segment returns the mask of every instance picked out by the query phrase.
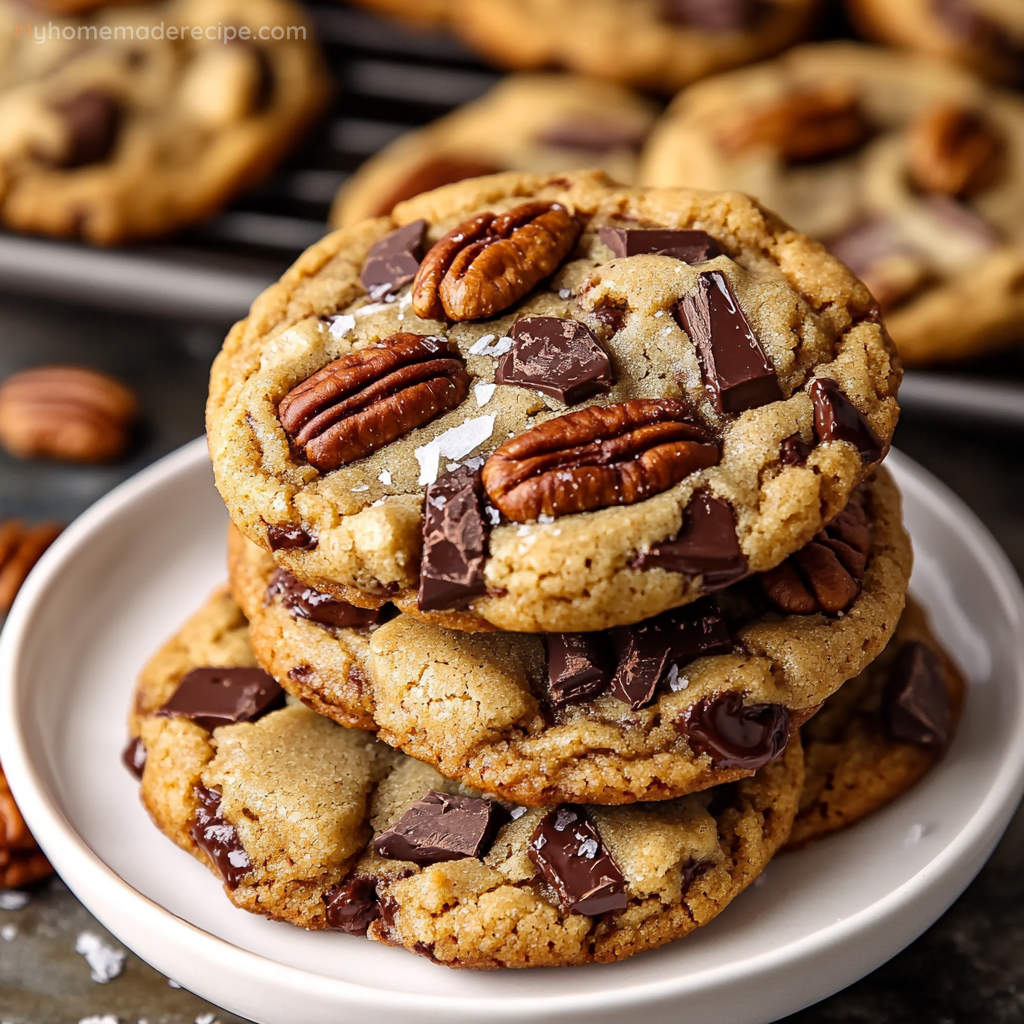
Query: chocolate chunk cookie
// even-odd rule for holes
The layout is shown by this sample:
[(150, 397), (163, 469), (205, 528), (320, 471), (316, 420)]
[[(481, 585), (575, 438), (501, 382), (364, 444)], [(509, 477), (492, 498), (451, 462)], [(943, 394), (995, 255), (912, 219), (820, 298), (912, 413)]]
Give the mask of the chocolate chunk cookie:
[[(178, 0), (99, 9), (81, 18), (38, 21), (19, 4), (0, 2), (0, 222), (15, 230), (83, 239), (103, 245), (162, 234), (214, 214), (228, 199), (271, 167), (317, 114), (327, 93), (327, 78), (304, 14), (291, 0)], [(30, 35), (15, 30), (34, 20)]]
[[(642, 180), (661, 187), (680, 182), (707, 188), (738, 188), (757, 194), (764, 204), (822, 242), (871, 287), (904, 362), (916, 364), (973, 356), (1018, 341), (1024, 328), (1024, 203), (1022, 141), (1024, 137), (1024, 100), (931, 58), (841, 42), (798, 48), (775, 61), (703, 82), (677, 97), (651, 137), (643, 159)], [(913, 5), (891, 4), (893, 11)]]
[(900, 370), (868, 290), (839, 263), (744, 195), (620, 187), (595, 171), (550, 178), (511, 173), (457, 183), (399, 205), (393, 215), (336, 232), (309, 250), (232, 331), (214, 366), (206, 420), (217, 482), (235, 524), (301, 581), (354, 605), (386, 602), (458, 629), (577, 632), (630, 624), (685, 604), (748, 574), (770, 570), (809, 541), (843, 506), (885, 453), (895, 424)]

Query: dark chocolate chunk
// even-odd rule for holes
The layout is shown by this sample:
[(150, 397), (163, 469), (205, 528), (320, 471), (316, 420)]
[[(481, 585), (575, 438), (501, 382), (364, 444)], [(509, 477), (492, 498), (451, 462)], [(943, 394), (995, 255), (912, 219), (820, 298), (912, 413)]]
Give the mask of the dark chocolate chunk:
[(917, 640), (903, 644), (889, 670), (885, 691), (884, 704), (887, 728), (891, 736), (898, 741), (936, 747), (945, 746), (949, 740), (952, 717), (949, 693), (941, 660), (934, 650)]
[(602, 153), (618, 150), (638, 150), (643, 143), (646, 133), (646, 126), (592, 116), (588, 117), (577, 117), (557, 122), (547, 127), (536, 140), (541, 144), (557, 148), (574, 149), (594, 153)]
[(878, 217), (856, 223), (828, 240), (827, 245), (829, 252), (843, 263), (858, 276), (864, 278), (882, 260), (898, 255), (917, 256), (916, 250), (901, 239), (896, 223), (888, 218)]
[(500, 804), (482, 799), (447, 794), (432, 790), (409, 808), (395, 824), (372, 841), (372, 847), (383, 857), (409, 861), (421, 865), (470, 857), (479, 858), (486, 850), (500, 825), (503, 814)]
[(600, 304), (593, 309), (592, 314), (599, 322), (609, 328), (613, 334), (621, 329), (625, 320), (625, 310), (615, 306), (604, 304)]
[(635, 559), (634, 567), (639, 569), (660, 568), (690, 576), (701, 576), (703, 590), (707, 592), (718, 590), (730, 585), (747, 575), (748, 565), (737, 538), (735, 516), (731, 507), (727, 502), (714, 497), (707, 491), (700, 491), (695, 495), (687, 509), (683, 528), (674, 540), (661, 543)]
[(417, 602), (419, 610), (437, 610), (465, 607), (475, 598), (487, 592), (483, 572), (487, 543), (487, 528), (481, 508), (482, 485), (478, 471), (464, 466), (453, 472), (444, 475), (426, 488), (423, 533), (424, 540), (420, 571), (420, 582)]
[(580, 806), (560, 805), (544, 816), (533, 833), (528, 848), (529, 856), (549, 884), (554, 888), (563, 907), (567, 912), (590, 916), (625, 910), (628, 904), (624, 877), (602, 842), (598, 830)]
[(611, 693), (637, 711), (654, 700), (659, 684), (664, 680), (671, 681), (681, 667), (698, 657), (730, 652), (731, 642), (725, 621), (715, 599), (705, 598), (682, 607), (666, 612), (632, 626), (615, 628), (610, 632), (617, 657), (617, 668), (611, 683)]
[(59, 166), (65, 169), (73, 169), (104, 162), (109, 158), (115, 147), (123, 118), (123, 108), (121, 102), (109, 93), (99, 90), (88, 90), (54, 104), (53, 109), (63, 118), (67, 131), (67, 145)]
[(674, 24), (706, 30), (710, 32), (744, 32), (755, 28), (764, 12), (764, 0), (662, 0), (662, 15), (665, 20)]
[(613, 657), (603, 634), (590, 632), (586, 633), (549, 633), (546, 637), (550, 703), (555, 708), (582, 701), (604, 692), (613, 677)]
[(310, 535), (302, 526), (291, 524), (284, 526), (271, 524), (267, 526), (267, 536), (272, 551), (283, 550), (294, 550), (311, 551), (317, 547), (318, 539)]
[(783, 440), (780, 447), (780, 461), (786, 466), (803, 466), (813, 450), (812, 446), (803, 441), (799, 433), (794, 433)]
[(155, 714), (160, 717), (183, 717), (210, 731), (224, 725), (256, 720), (266, 714), (283, 706), (285, 702), (285, 692), (270, 675), (261, 669), (248, 667), (204, 667), (193, 669), (183, 677), (174, 694)]
[(513, 347), (499, 361), (495, 376), (495, 383), (527, 387), (557, 398), (569, 406), (593, 395), (607, 393), (612, 386), (611, 361), (587, 326), (577, 320), (552, 317), (526, 317), (516, 321), (512, 329)]
[(413, 280), (423, 255), (423, 238), (427, 222), (421, 219), (399, 228), (380, 239), (370, 249), (359, 277), (372, 300), (380, 300), (394, 293)]
[(188, 831), (197, 845), (207, 853), (220, 873), (226, 885), (231, 889), (235, 889), (252, 868), (251, 862), (238, 837), (235, 827), (226, 821), (221, 814), (222, 793), (209, 789), (201, 784), (195, 784), (194, 793), (199, 802)]
[(681, 325), (696, 346), (706, 387), (717, 410), (721, 413), (736, 413), (782, 399), (782, 393), (772, 364), (754, 334), (747, 319), (724, 274), (719, 271), (705, 271), (698, 276), (696, 291), (680, 300), (677, 308)]
[(852, 403), (838, 383), (828, 378), (817, 378), (808, 383), (807, 390), (812, 399), (814, 410), (814, 430), (819, 443), (836, 440), (849, 442), (855, 446), (864, 460), (871, 463), (881, 461), (886, 451), (885, 447), (864, 416)]
[(362, 608), (334, 598), (303, 583), (287, 570), (279, 568), (272, 575), (266, 591), (266, 599), (268, 603), (279, 596), (284, 607), (296, 618), (302, 618), (324, 625), (345, 628), (363, 628), (381, 623), (382, 608), (370, 609)]
[(703, 230), (689, 229), (651, 229), (602, 226), (599, 230), (600, 239), (619, 257), (627, 257), (649, 254), (660, 254), (673, 257), (687, 263), (695, 263), (711, 259), (722, 254), (721, 246)]
[(740, 694), (728, 693), (718, 697), (708, 698), (688, 709), (679, 727), (688, 736), (697, 753), (709, 753), (714, 767), (756, 770), (778, 758), (788, 743), (790, 732), (790, 715), (784, 706), (768, 703), (744, 705)]
[(337, 930), (356, 935), (365, 935), (370, 924), (381, 916), (380, 909), (376, 894), (376, 880), (364, 876), (350, 875), (337, 887), (323, 894), (322, 898), (325, 905), (325, 915), (328, 926)]
[(122, 753), (122, 762), (136, 777), (141, 779), (145, 766), (147, 755), (147, 751), (139, 737), (134, 737), (128, 743)]

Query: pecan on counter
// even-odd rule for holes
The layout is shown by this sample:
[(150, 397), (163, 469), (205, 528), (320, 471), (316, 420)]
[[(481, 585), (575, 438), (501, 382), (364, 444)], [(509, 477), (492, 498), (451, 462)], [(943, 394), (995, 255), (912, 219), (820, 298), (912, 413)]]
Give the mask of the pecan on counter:
[(953, 103), (943, 102), (935, 105), (920, 117), (911, 128), (908, 140), (908, 162), (911, 179), (921, 190), (957, 198), (965, 198), (995, 184), (1005, 168), (1005, 139), (981, 113)]
[(469, 378), (457, 348), (445, 338), (400, 332), (384, 340), (380, 346), (356, 351), (331, 362), (289, 392), (278, 406), (278, 417), (293, 446), (304, 454), (308, 462), (321, 471), (333, 470), (369, 454), (457, 406), (468, 394)]
[(717, 464), (721, 455), (706, 429), (693, 418), (688, 403), (679, 399), (633, 400), (605, 407), (593, 406), (547, 421), (497, 448), (482, 469), (483, 484), (492, 502), (510, 521), (522, 523), (537, 520), (541, 515), (553, 517), (637, 502), (664, 491), (696, 471)]
[(412, 308), (418, 316), (430, 319), (460, 321), (488, 318), (502, 311), (524, 296), (543, 279), (551, 275), (571, 252), (582, 230), (580, 225), (561, 204), (547, 202), (529, 202), (515, 207), (503, 214), (481, 213), (450, 231), (429, 250), (421, 264), (413, 285)]

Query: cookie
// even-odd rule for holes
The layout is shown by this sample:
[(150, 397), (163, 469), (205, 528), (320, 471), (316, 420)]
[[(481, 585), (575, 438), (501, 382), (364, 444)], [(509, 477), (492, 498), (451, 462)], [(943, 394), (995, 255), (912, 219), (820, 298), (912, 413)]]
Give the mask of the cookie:
[[(385, 741), (463, 783), (527, 806), (563, 801), (608, 804), (671, 798), (746, 776), (780, 753), (788, 735), (846, 680), (856, 675), (882, 651), (901, 614), (911, 566), (910, 544), (901, 524), (899, 494), (881, 469), (825, 533), (776, 570), (722, 591), (718, 596), (610, 634), (472, 634), (444, 629), (385, 608), (377, 621), (351, 627), (338, 626), (344, 615), (367, 612), (328, 601), (276, 568), (267, 554), (235, 532), (231, 542), (231, 588), (250, 617), (250, 640), (259, 661), (290, 692), (317, 711), (345, 724), (371, 715)], [(734, 747), (724, 738), (741, 720), (749, 742)]]
[(245, 618), (229, 598), (219, 593), (152, 660), (140, 677), (131, 718), (130, 766), (141, 769), (141, 797), (160, 829), (218, 874), (235, 906), (310, 929), (335, 928), (408, 948), (450, 967), (555, 966), (617, 960), (682, 937), (711, 920), (756, 877), (785, 840), (797, 809), (803, 772), (799, 739), (776, 762), (733, 787), (663, 803), (616, 809), (569, 806), (530, 809), (483, 799), (409, 757), (391, 752), (366, 732), (342, 728), (298, 705), (278, 707), (266, 673), (262, 689), (246, 645)]
[(651, 102), (613, 83), (567, 75), (527, 74), (506, 77), (483, 97), (421, 129), (407, 133), (369, 159), (341, 187), (331, 213), (332, 226), (345, 227), (363, 219), (389, 214), (396, 203), (437, 187), (472, 177), (510, 170), (543, 173), (576, 166), (598, 166), (620, 181), (630, 182), (636, 178), (638, 151), (657, 114)]
[(860, 674), (826, 701), (821, 711), (802, 728), (801, 735), (805, 753), (806, 777), (799, 810), (787, 847), (795, 850), (846, 827), (894, 800), (916, 783), (936, 764), (953, 738), (962, 710), (967, 685), (964, 677), (934, 635), (920, 606), (910, 599), (886, 650)]
[(25, 886), (45, 878), (53, 873), (53, 869), (31, 835), (11, 793), (5, 777), (0, 766), (0, 890)]
[(808, 542), (839, 511), (884, 455), (897, 417), (900, 368), (868, 291), (842, 265), (742, 194), (628, 188), (590, 171), (548, 178), (512, 172), (450, 185), (400, 205), (393, 214), (334, 233), (310, 249), (231, 332), (214, 365), (206, 415), (218, 488), (236, 525), (304, 583), (356, 605), (393, 601), (403, 610), (455, 628), (542, 632), (595, 630), (636, 622), (692, 601), (749, 573), (767, 571)]
[(677, 97), (651, 137), (643, 158), (642, 179), (654, 185), (686, 184), (708, 188), (738, 188), (756, 193), (764, 204), (823, 242), (870, 286), (904, 362), (914, 364), (969, 357), (1018, 341), (1024, 328), (1024, 297), (1018, 285), (1024, 266), (1024, 100), (928, 57), (832, 42), (797, 49), (773, 62), (701, 83)]
[(327, 76), (303, 12), (288, 0), (176, 0), (99, 10), (81, 18), (36, 23), (29, 38), (15, 28), (30, 19), (23, 6), (4, 0), (0, 5), (0, 221), (11, 229), (109, 244), (164, 234), (214, 214), (230, 197), (271, 169), (320, 110), (327, 94)]

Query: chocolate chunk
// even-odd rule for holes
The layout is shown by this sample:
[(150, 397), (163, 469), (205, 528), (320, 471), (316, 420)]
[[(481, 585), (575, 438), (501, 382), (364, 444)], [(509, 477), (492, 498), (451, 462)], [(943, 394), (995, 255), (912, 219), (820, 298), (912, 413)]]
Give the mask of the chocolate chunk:
[(267, 536), (272, 551), (285, 550), (295, 550), (310, 551), (315, 549), (318, 544), (318, 539), (312, 536), (301, 526), (292, 524), (284, 526), (271, 524), (267, 526)]
[(113, 152), (123, 118), (123, 106), (117, 98), (100, 90), (88, 90), (52, 105), (53, 109), (63, 118), (67, 132), (67, 145), (59, 166), (65, 169), (75, 169), (106, 161)]
[(380, 217), (389, 214), (397, 203), (442, 186), (467, 179), (501, 172), (504, 168), (489, 160), (462, 154), (439, 154), (415, 166), (382, 194), (372, 214)]
[(747, 319), (724, 274), (719, 271), (705, 271), (698, 276), (696, 292), (681, 299), (677, 308), (681, 325), (696, 346), (706, 387), (719, 413), (735, 413), (783, 399), (773, 366), (754, 334)]
[(903, 644), (889, 670), (884, 697), (884, 704), (887, 728), (891, 736), (898, 741), (928, 746), (945, 746), (949, 739), (952, 716), (949, 694), (942, 662), (936, 652), (924, 643), (914, 641)]
[(512, 329), (513, 348), (500, 359), (495, 376), (496, 383), (531, 388), (556, 398), (568, 405), (573, 405), (592, 395), (606, 393), (611, 389), (612, 377), (610, 360), (589, 329), (580, 321), (551, 317), (527, 317), (517, 320)]
[(748, 571), (747, 562), (737, 539), (735, 516), (731, 507), (727, 502), (714, 497), (707, 491), (700, 491), (695, 495), (687, 509), (683, 528), (674, 540), (661, 543), (637, 558), (633, 564), (638, 569), (659, 568), (682, 573), (688, 576), (702, 576), (702, 590), (709, 592), (724, 588), (746, 576)]
[(382, 608), (362, 608), (334, 598), (303, 583), (287, 570), (279, 568), (273, 574), (268, 584), (265, 599), (268, 603), (279, 596), (282, 604), (295, 618), (303, 618), (323, 625), (344, 628), (364, 628), (382, 622)]
[(673, 681), (681, 667), (698, 657), (730, 652), (731, 642), (727, 627), (718, 605), (713, 599), (706, 598), (628, 627), (617, 627), (610, 632), (617, 657), (617, 668), (611, 683), (611, 693), (637, 711), (654, 700), (659, 684), (664, 680)]
[(364, 876), (350, 875), (337, 887), (323, 894), (322, 898), (325, 905), (325, 915), (328, 926), (337, 930), (356, 935), (365, 935), (370, 924), (381, 916), (380, 909), (376, 894), (376, 880)]
[(817, 378), (808, 383), (807, 390), (812, 399), (814, 410), (814, 426), (816, 437), (820, 443), (836, 440), (848, 442), (855, 446), (864, 460), (871, 463), (880, 462), (884, 456), (886, 449), (881, 440), (871, 427), (864, 415), (855, 407), (837, 382), (828, 378)]
[(235, 889), (252, 868), (251, 862), (238, 837), (235, 827), (226, 821), (221, 814), (222, 793), (209, 789), (201, 784), (195, 784), (194, 792), (199, 803), (188, 830), (197, 845), (207, 853), (220, 873), (226, 885), (231, 889)]
[(592, 314), (599, 322), (609, 328), (613, 334), (620, 330), (624, 324), (626, 311), (616, 306), (602, 304), (597, 306), (593, 309)]
[(528, 848), (529, 856), (549, 884), (554, 888), (563, 907), (567, 912), (590, 916), (625, 910), (627, 906), (625, 879), (601, 840), (599, 832), (580, 806), (560, 805), (544, 816), (533, 833)]
[(578, 116), (549, 125), (536, 140), (543, 145), (559, 148), (582, 150), (593, 153), (602, 153), (618, 150), (638, 150), (643, 143), (646, 133), (646, 125), (595, 117)]
[(799, 432), (789, 436), (782, 441), (780, 448), (780, 461), (786, 466), (802, 466), (806, 464), (807, 459), (813, 450), (812, 446), (803, 441)]
[(550, 702), (554, 708), (580, 702), (605, 691), (613, 676), (613, 657), (602, 633), (551, 633), (546, 636)]
[(498, 804), (483, 799), (451, 795), (432, 790), (409, 808), (393, 826), (373, 840), (372, 847), (383, 857), (409, 861), (421, 865), (470, 857), (479, 858), (489, 846), (501, 823), (502, 809)]
[(764, 0), (662, 0), (662, 17), (671, 23), (706, 30), (710, 32), (738, 32), (749, 31), (757, 25), (764, 11)]
[(145, 767), (147, 752), (139, 737), (134, 737), (128, 743), (122, 753), (122, 762), (136, 777), (141, 779)]
[(246, 667), (201, 667), (192, 670), (184, 676), (174, 694), (155, 714), (160, 717), (183, 717), (210, 731), (224, 725), (256, 720), (266, 714), (283, 706), (285, 702), (285, 692), (270, 675), (261, 669)]
[(599, 230), (600, 239), (619, 257), (628, 257), (647, 254), (660, 254), (670, 256), (688, 263), (701, 262), (721, 255), (722, 251), (717, 242), (703, 230), (689, 229), (640, 229), (603, 226)]
[(780, 705), (766, 703), (745, 705), (740, 694), (728, 693), (718, 697), (708, 698), (688, 709), (679, 728), (687, 734), (696, 752), (709, 754), (714, 767), (756, 770), (778, 758), (788, 743), (790, 732), (790, 718), (788, 710)]
[(423, 238), (427, 221), (420, 219), (393, 231), (376, 242), (369, 250), (359, 278), (372, 300), (378, 301), (394, 293), (413, 280), (423, 255)]
[(487, 544), (487, 529), (481, 507), (482, 488), (479, 472), (465, 466), (443, 476), (426, 488), (423, 533), (424, 539), (417, 604), (420, 610), (437, 610), (465, 607), (475, 598), (486, 593), (483, 570)]

